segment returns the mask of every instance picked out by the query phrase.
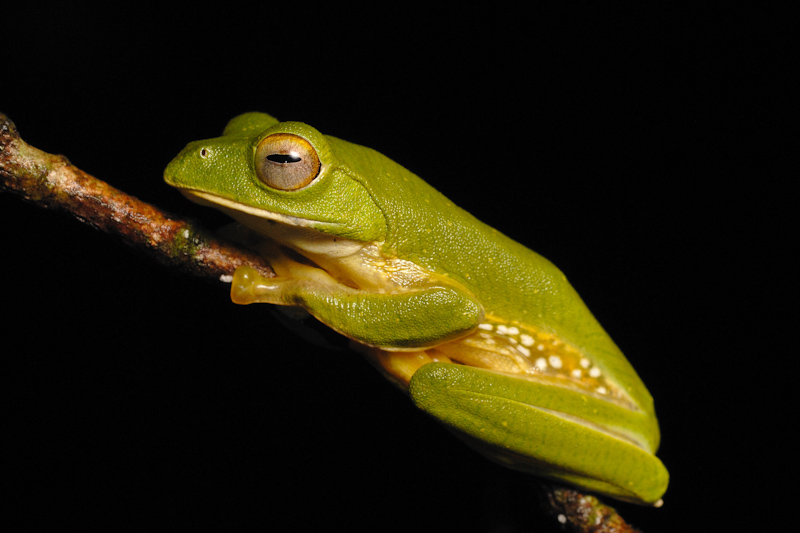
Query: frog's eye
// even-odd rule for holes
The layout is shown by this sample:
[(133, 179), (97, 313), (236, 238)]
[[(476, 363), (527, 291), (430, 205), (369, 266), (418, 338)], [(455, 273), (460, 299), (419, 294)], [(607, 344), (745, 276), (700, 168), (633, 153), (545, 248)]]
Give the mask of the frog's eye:
[(312, 145), (305, 139), (296, 135), (285, 133), (276, 133), (265, 138), (261, 141), (256, 150), (255, 161), (255, 168), (258, 178), (267, 185), (276, 189), (289, 191), (299, 189), (306, 186), (316, 178), (320, 170), (320, 163), (318, 155)]

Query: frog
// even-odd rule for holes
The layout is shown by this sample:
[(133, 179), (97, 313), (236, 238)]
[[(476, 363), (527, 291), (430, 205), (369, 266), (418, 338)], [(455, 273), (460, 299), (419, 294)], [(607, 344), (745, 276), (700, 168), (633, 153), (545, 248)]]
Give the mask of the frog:
[(342, 336), (416, 405), (477, 451), (502, 466), (618, 500), (645, 505), (661, 505), (670, 475), (656, 453), (661, 437), (653, 399), (637, 373), (556, 265), (465, 211), (417, 175), (377, 151), (325, 134), (300, 121), (280, 121), (266, 113), (248, 112), (231, 119), (219, 137), (189, 143), (166, 167), (164, 181), (195, 203), (216, 209), (233, 218), (239, 241), (261, 254), (273, 266), (274, 278), (242, 265), (228, 279), (234, 304), (267, 303), (310, 315)]

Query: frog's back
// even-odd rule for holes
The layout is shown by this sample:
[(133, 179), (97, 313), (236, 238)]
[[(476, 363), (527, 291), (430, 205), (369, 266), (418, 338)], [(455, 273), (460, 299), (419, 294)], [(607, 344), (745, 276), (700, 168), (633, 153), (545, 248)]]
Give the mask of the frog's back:
[(549, 261), (463, 210), (419, 177), (376, 151), (333, 138), (328, 138), (340, 159), (348, 162), (348, 171), (366, 187), (384, 215), (389, 232), (384, 246), (386, 253), (410, 260), (423, 267), (449, 277), (471, 290), (482, 303), (487, 313), (512, 321), (554, 325), (569, 324), (571, 328), (579, 325), (591, 335), (596, 323), (562, 272)]
[(472, 292), (484, 307), (486, 319), (477, 333), (492, 333), (494, 340), (507, 338), (510, 344), (528, 357), (533, 365), (561, 365), (557, 370), (596, 377), (598, 391), (608, 391), (604, 378), (609, 382), (628, 383), (627, 391), (621, 392), (647, 411), (652, 411), (652, 399), (628, 361), (594, 317), (560, 270), (548, 260), (479, 220), (456, 205), (420, 178), (378, 152), (335, 139), (330, 139), (335, 151), (343, 154), (342, 160), (348, 161), (348, 170), (368, 188), (385, 216), (389, 233), (384, 244), (385, 253), (407, 259), (425, 268), (452, 279)]

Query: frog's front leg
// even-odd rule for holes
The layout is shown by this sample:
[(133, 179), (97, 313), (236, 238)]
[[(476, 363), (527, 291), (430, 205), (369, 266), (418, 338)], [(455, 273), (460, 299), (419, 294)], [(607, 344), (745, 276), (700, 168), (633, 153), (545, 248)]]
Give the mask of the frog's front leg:
[(399, 289), (388, 292), (372, 292), (344, 285), (322, 269), (297, 263), (292, 270), (291, 277), (281, 275), (280, 268), (276, 268), (277, 277), (267, 279), (250, 267), (239, 267), (235, 272), (230, 296), (235, 303), (246, 304), (258, 302), (302, 307), (326, 325), (361, 344), (391, 350), (410, 350), (421, 349), (460, 337), (474, 330), (482, 320), (484, 312), (482, 306), (469, 294), (444, 284), (418, 288)]

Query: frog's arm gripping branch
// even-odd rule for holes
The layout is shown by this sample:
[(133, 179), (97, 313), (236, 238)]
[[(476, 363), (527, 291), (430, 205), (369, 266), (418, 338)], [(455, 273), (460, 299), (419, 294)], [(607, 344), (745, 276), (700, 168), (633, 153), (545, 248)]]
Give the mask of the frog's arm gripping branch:
[[(249, 265), (266, 277), (274, 276), (272, 269), (259, 255), (223, 240), (193, 223), (170, 215), (151, 205), (125, 194), (75, 167), (63, 156), (46, 153), (21, 141), (15, 125), (0, 112), (0, 192), (7, 191), (41, 207), (61, 210), (102, 231), (116, 235), (126, 243), (151, 255), (164, 264), (204, 278), (215, 279), (232, 275), (239, 265)], [(627, 525), (614, 509), (605, 505), (593, 496), (586, 496), (574, 490), (542, 484), (546, 492), (545, 507), (562, 522), (578, 533), (630, 533), (638, 531)]]

